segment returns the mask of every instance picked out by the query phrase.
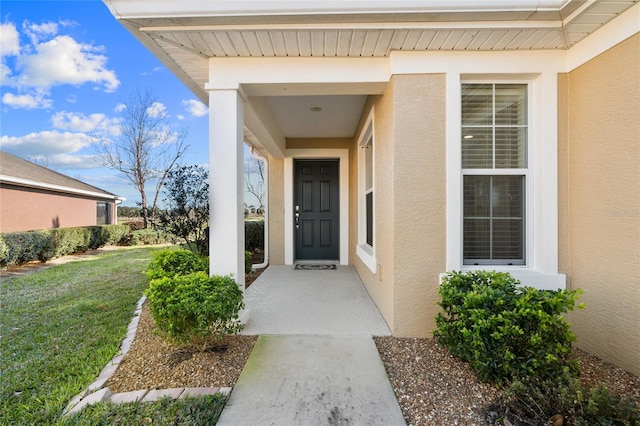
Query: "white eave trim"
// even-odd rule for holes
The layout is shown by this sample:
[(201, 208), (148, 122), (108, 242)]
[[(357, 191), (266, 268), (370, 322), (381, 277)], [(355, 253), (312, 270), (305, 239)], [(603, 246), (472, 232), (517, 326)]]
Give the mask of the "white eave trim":
[(161, 17), (236, 16), (301, 15), (354, 14), (433, 13), (475, 13), (498, 12), (558, 12), (571, 0), (520, 0), (516, 2), (509, 0), (440, 0), (418, 1), (413, 0), (379, 1), (344, 0), (338, 1), (316, 0), (293, 0), (289, 1), (259, 0), (210, 0), (206, 2), (195, 0), (178, 1), (172, 0), (155, 1), (143, 0), (103, 0), (114, 16), (120, 19), (153, 18)]
[(43, 189), (58, 192), (88, 196), (94, 198), (114, 200), (115, 202), (125, 200), (121, 197), (116, 195), (78, 189), (57, 185), (33, 181), (4, 175), (0, 175), (0, 184), (4, 183), (33, 188)]
[(336, 23), (287, 23), (273, 24), (197, 25), (180, 25), (140, 27), (139, 31), (143, 33), (172, 32), (231, 31), (259, 31), (263, 30), (292, 31), (319, 30), (331, 31), (344, 29), (361, 30), (423, 30), (436, 29), (440, 30), (475, 29), (516, 29), (520, 28), (543, 29), (562, 29), (566, 23), (559, 19), (551, 21), (530, 20), (522, 21), (494, 21), (428, 22), (390, 22)]

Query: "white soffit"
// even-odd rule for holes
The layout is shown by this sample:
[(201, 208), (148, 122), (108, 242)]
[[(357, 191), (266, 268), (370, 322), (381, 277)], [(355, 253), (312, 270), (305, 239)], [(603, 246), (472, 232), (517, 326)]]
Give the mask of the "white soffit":
[(302, 138), (312, 136), (318, 138), (349, 138), (354, 136), (367, 96), (360, 96), (338, 95), (336, 96), (276, 96), (268, 97), (267, 100), (284, 135), (289, 138)]

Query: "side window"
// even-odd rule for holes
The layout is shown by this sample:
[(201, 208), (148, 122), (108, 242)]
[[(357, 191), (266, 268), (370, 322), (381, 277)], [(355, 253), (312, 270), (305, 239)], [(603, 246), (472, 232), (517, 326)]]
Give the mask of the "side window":
[(97, 225), (102, 225), (109, 224), (110, 217), (109, 214), (109, 204), (107, 203), (97, 203)]
[(374, 240), (373, 231), (374, 227), (373, 222), (374, 194), (373, 175), (373, 152), (374, 148), (373, 143), (373, 138), (372, 135), (362, 147), (364, 150), (364, 165), (365, 183), (364, 187), (365, 201), (365, 211), (366, 231), (366, 235), (365, 240), (366, 244), (373, 248), (374, 244)]
[(524, 84), (462, 84), (462, 159), (463, 237), (463, 265), (525, 265), (525, 239), (526, 183), (528, 176), (527, 144), (528, 126), (527, 98), (528, 86)]
[(357, 142), (358, 150), (358, 242), (356, 251), (361, 260), (368, 266), (371, 271), (375, 273), (377, 269), (377, 264), (375, 256), (375, 246), (376, 242), (375, 229), (375, 149), (373, 126), (373, 110)]

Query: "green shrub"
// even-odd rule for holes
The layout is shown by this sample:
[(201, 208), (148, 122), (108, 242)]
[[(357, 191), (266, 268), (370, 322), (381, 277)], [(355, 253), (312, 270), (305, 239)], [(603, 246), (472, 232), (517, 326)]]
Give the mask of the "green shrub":
[(18, 265), (36, 260), (43, 261), (80, 251), (98, 248), (107, 244), (115, 244), (127, 237), (130, 231), (128, 227), (123, 225), (103, 225), (97, 226), (66, 228), (7, 233), (0, 235), (0, 239), (4, 248), (0, 258), (0, 268), (12, 265)]
[(256, 249), (263, 250), (264, 248), (264, 219), (259, 221), (245, 221), (245, 250), (253, 253)]
[(107, 245), (114, 245), (119, 243), (125, 239), (130, 235), (131, 231), (129, 227), (124, 225), (109, 224), (111, 225), (105, 225), (89, 227), (91, 233), (91, 237), (88, 248), (93, 249)]
[(123, 223), (123, 225), (125, 225), (129, 227), (131, 231), (135, 231), (139, 230), (144, 229), (144, 222), (140, 220), (137, 220), (133, 221), (128, 221)]
[(523, 380), (514, 380), (506, 392), (506, 403), (497, 409), (501, 417), (506, 418), (514, 424), (525, 425), (537, 425), (548, 424), (548, 420), (554, 415), (563, 415), (566, 425), (585, 426), (600, 426), (611, 425), (630, 426), (640, 424), (640, 410), (633, 400), (613, 395), (604, 384), (591, 388), (584, 388), (578, 379), (565, 376), (552, 379), (542, 380), (534, 378)]
[(253, 255), (251, 252), (247, 251), (245, 251), (245, 274), (247, 274), (251, 272), (253, 268), (252, 267), (252, 263)]
[(208, 273), (208, 269), (209, 263), (207, 258), (191, 251), (187, 250), (181, 250), (166, 249), (152, 253), (152, 259), (148, 265), (146, 272), (146, 276), (151, 280), (166, 277), (172, 277), (176, 275), (186, 275), (198, 272)]
[(532, 376), (543, 379), (578, 373), (578, 361), (573, 358), (572, 342), (576, 339), (562, 314), (573, 309), (580, 290), (547, 291), (523, 286), (508, 273), (474, 271), (469, 273), (451, 272), (446, 275), (439, 289), (441, 300), (437, 303), (444, 310), (436, 316), (437, 329), (434, 333), (435, 338), (455, 356), (469, 363), (481, 380), (500, 384), (511, 379)]
[(169, 243), (174, 244), (176, 240), (175, 236), (168, 234), (163, 231), (151, 229), (141, 229), (132, 232), (130, 239), (126, 243), (131, 246), (142, 245), (149, 245), (164, 244)]
[(209, 250), (209, 195), (208, 170), (201, 166), (192, 165), (178, 167), (168, 172), (163, 187), (165, 209), (158, 212), (156, 226), (166, 232), (176, 236), (186, 243), (189, 249), (208, 256)]
[(204, 271), (188, 275), (178, 275), (151, 280), (149, 287), (145, 293), (149, 301), (149, 306), (158, 330), (172, 341), (183, 343), (206, 343), (207, 337), (223, 338), (229, 334), (234, 334), (241, 330), (242, 326), (238, 319), (239, 310), (244, 309), (243, 294), (236, 282), (230, 277), (217, 276), (209, 277)]

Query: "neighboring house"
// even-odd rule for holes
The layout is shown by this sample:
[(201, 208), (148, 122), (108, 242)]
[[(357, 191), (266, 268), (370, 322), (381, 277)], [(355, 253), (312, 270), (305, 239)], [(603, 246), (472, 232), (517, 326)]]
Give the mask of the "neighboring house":
[(209, 106), (211, 187), (212, 207), (211, 272), (243, 276), (243, 145), (245, 141), (268, 160), (268, 247), (270, 264), (290, 264), (303, 260), (330, 260), (354, 267), (395, 336), (431, 336), (441, 274), (451, 270), (493, 269), (510, 272), (525, 284), (543, 288), (583, 288), (586, 310), (569, 315), (580, 347), (639, 375), (640, 369), (640, 19), (638, 1), (523, 0), (519, 1), (282, 1), (160, 1), (105, 0), (113, 15)]
[(74, 227), (117, 223), (117, 206), (123, 199), (118, 196), (5, 152), (0, 151), (0, 233), (31, 230)]

